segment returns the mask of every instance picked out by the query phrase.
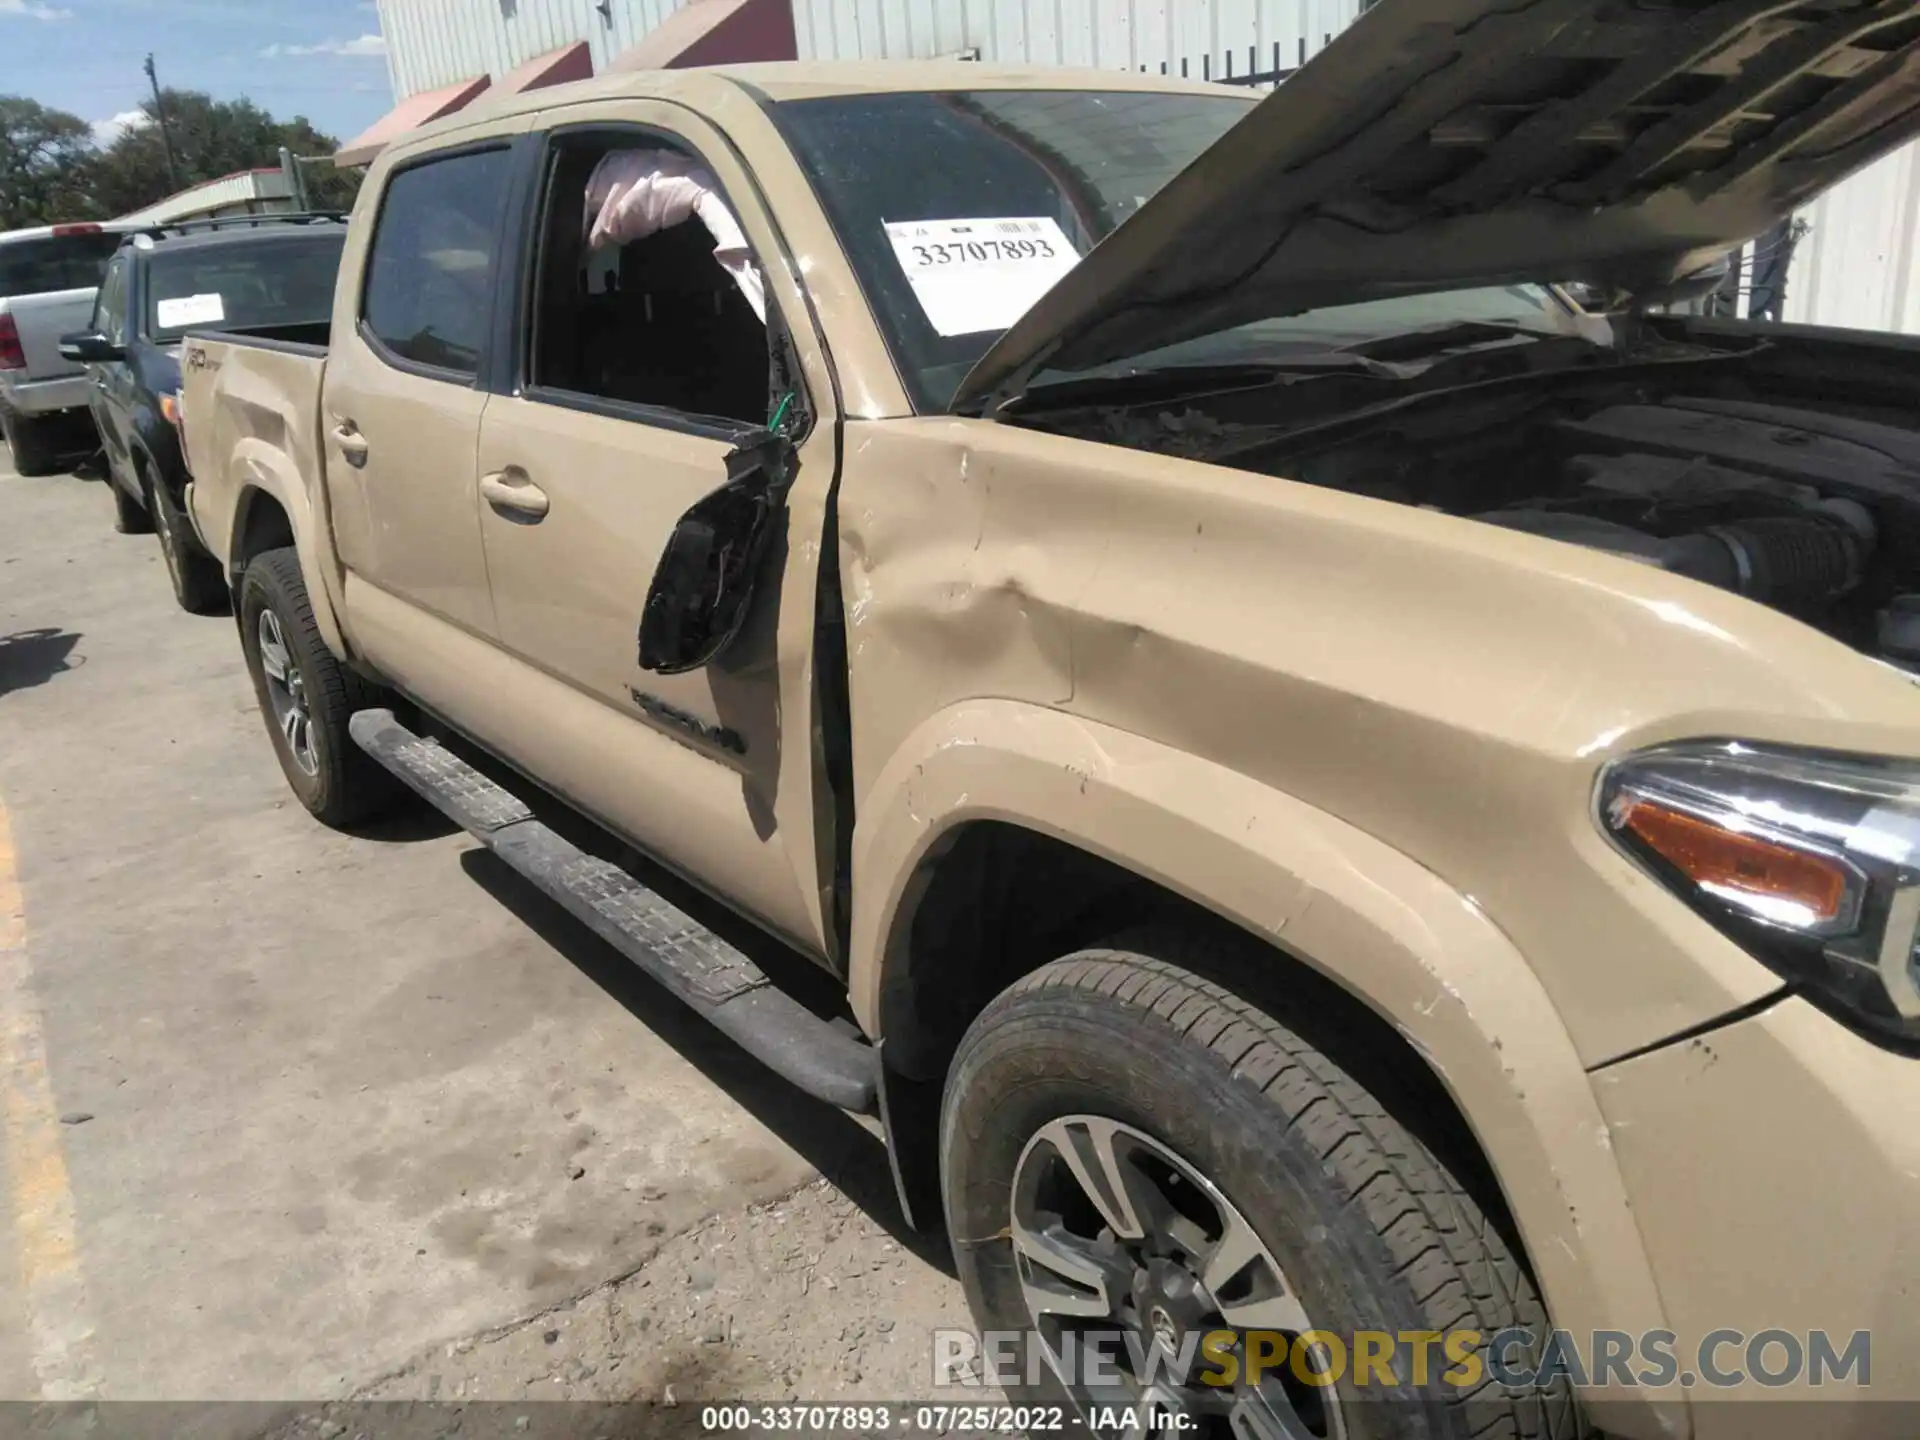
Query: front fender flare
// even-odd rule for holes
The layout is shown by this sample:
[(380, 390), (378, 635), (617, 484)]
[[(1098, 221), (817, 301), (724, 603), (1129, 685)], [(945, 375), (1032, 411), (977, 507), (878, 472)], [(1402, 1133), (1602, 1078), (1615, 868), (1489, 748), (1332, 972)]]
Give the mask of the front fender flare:
[[(853, 852), (855, 887), (850, 963), (851, 998), (859, 1023), (881, 1040), (881, 998), (889, 967), (900, 964), (925, 858), (957, 826), (986, 819), (1023, 826), (1101, 856), (1206, 908), (1318, 968), (1393, 1024), (1427, 1061), (1469, 1122), (1502, 1185), (1558, 1327), (1585, 1334), (1598, 1327), (1641, 1332), (1665, 1328), (1663, 1308), (1602, 1115), (1567, 1029), (1527, 962), (1478, 906), (1415, 861), (1338, 819), (1236, 772), (1111, 727), (1015, 700), (974, 700), (941, 711), (910, 734), (861, 801)], [(1585, 1391), (1596, 1420), (1636, 1434), (1686, 1434), (1684, 1402), (1651, 1402), (1645, 1391)]]

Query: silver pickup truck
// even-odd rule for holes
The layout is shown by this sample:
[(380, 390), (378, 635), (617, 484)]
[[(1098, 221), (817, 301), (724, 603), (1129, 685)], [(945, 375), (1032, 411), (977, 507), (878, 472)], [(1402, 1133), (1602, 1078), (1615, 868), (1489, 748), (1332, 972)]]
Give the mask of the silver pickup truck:
[(51, 473), (63, 455), (93, 448), (96, 443), (89, 411), (90, 381), (82, 366), (59, 355), (60, 336), (84, 328), (93, 311), (96, 293), (110, 258), (123, 237), (118, 228), (89, 222), (0, 232), (0, 424), (14, 468), (24, 476)]

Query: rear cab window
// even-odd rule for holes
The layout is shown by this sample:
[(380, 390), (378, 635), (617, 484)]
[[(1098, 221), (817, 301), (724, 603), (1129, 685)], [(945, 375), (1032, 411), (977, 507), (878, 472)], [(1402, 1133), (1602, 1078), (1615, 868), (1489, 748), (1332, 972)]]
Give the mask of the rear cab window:
[(244, 241), (157, 251), (148, 260), (144, 290), (144, 334), (163, 345), (181, 339), (190, 328), (242, 332), (324, 326), (330, 321), (335, 282), (344, 246), (344, 231), (319, 234), (251, 235)]
[(119, 234), (100, 231), (85, 231), (79, 233), (0, 241), (0, 297), (98, 287), (122, 238)]
[(448, 378), (473, 379), (479, 371), (491, 318), (502, 229), (512, 179), (513, 155), (505, 146), (429, 158), (393, 173), (382, 196), (364, 284), (360, 319), (362, 334), (387, 363), (434, 372)]

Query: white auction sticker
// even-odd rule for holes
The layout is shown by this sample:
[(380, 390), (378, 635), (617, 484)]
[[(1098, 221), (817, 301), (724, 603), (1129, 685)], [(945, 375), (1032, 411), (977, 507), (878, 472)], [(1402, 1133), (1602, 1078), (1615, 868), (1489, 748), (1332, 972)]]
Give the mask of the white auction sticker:
[(188, 326), (220, 323), (225, 319), (223, 299), (218, 292), (171, 299), (159, 300), (156, 305), (156, 317), (159, 328), (170, 329)]
[(972, 219), (887, 222), (883, 225), (897, 258), (929, 322), (940, 335), (949, 336), (1009, 328), (1081, 258), (1052, 217), (1009, 217)]

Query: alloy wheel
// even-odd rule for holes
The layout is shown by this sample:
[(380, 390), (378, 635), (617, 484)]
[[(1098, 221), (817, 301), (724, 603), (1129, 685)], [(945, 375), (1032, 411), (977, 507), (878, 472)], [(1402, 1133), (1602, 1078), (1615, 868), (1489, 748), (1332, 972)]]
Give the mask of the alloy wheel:
[(177, 594), (184, 590), (184, 580), (182, 562), (178, 549), (179, 544), (171, 513), (171, 508), (157, 490), (149, 490), (149, 501), (165, 562)]
[[(1272, 1252), (1241, 1213), (1195, 1167), (1147, 1133), (1106, 1117), (1075, 1115), (1052, 1120), (1030, 1138), (1017, 1161), (1011, 1191), (1010, 1234), (1027, 1309), (1045, 1357), (1094, 1433), (1215, 1435), (1243, 1440), (1347, 1440), (1346, 1416), (1328, 1376), (1330, 1356), (1316, 1343), (1296, 1352), (1296, 1339), (1314, 1328), (1300, 1296)], [(1236, 1359), (1234, 1383), (1206, 1383), (1225, 1378), (1220, 1355)], [(1088, 1346), (1097, 1341), (1112, 1364), (1090, 1365)], [(1256, 1373), (1247, 1364), (1256, 1346), (1266, 1361)], [(1223, 1348), (1218, 1331), (1234, 1332)]]
[(257, 631), (259, 655), (275, 723), (284, 737), (295, 764), (309, 777), (319, 774), (317, 743), (310, 713), (305, 681), (286, 644), (280, 623), (272, 608), (263, 608), (259, 615)]

